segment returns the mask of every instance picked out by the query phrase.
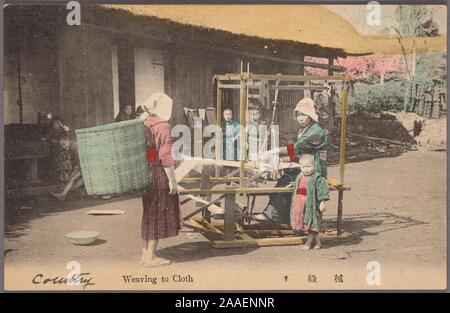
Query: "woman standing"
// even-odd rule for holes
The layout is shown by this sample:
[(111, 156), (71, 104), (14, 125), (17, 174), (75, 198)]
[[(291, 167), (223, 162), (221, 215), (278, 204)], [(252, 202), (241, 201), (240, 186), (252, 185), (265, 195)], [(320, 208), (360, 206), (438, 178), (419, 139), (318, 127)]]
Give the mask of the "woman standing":
[(147, 159), (148, 159), (151, 181), (149, 187), (144, 191), (142, 196), (143, 208), (143, 214), (141, 228), (141, 233), (143, 241), (143, 251), (141, 263), (146, 266), (158, 266), (171, 264), (169, 260), (156, 256), (157, 243), (161, 239), (176, 236), (180, 229), (180, 211), (177, 185), (174, 168), (175, 162), (171, 151), (172, 147), (171, 128), (167, 121), (171, 118), (172, 105), (173, 101), (170, 97), (163, 93), (155, 93), (142, 105), (147, 114), (143, 114), (141, 117), (144, 121), (146, 133), (147, 147)]
[[(309, 98), (303, 98), (297, 105), (294, 111), (294, 117), (300, 127), (297, 139), (295, 143), (269, 151), (267, 153), (276, 153), (288, 155), (280, 159), (284, 161), (296, 162), (301, 154), (313, 154), (317, 171), (324, 177), (327, 177), (326, 149), (328, 148), (328, 141), (324, 130), (318, 123), (318, 117), (315, 111), (314, 101)], [(269, 220), (283, 224), (290, 224), (290, 207), (292, 195), (288, 193), (271, 194), (269, 202), (262, 214), (255, 215), (255, 219), (260, 221)], [(279, 179), (275, 187), (284, 187), (292, 183), (296, 178), (300, 171), (299, 169), (290, 169)]]

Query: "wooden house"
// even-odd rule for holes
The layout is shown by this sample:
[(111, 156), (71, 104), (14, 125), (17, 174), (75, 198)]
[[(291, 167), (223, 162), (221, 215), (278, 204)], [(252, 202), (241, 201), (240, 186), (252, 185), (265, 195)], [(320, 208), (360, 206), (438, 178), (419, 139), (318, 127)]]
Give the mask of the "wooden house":
[[(313, 66), (328, 69), (330, 74), (343, 69), (332, 65), (335, 58), (353, 54), (367, 54), (362, 38), (349, 22), (319, 5), (81, 5), (79, 25), (69, 25), (66, 18), (70, 12), (65, 5), (9, 5), (4, 8), (4, 123), (6, 128), (24, 124), (38, 124), (38, 116), (48, 113), (59, 116), (73, 129), (112, 122), (121, 108), (127, 104), (138, 105), (154, 91), (164, 91), (175, 100), (171, 124), (187, 123), (182, 107), (199, 108), (213, 107), (215, 102), (213, 75), (239, 71), (241, 62), (250, 63), (251, 71), (257, 73), (303, 74), (304, 66)], [(285, 103), (277, 118), (283, 132), (296, 131), (292, 118), (292, 109), (302, 94), (292, 94), (280, 99)], [(328, 64), (310, 64), (303, 61), (305, 55), (328, 59)], [(224, 104), (233, 108), (233, 96), (225, 94)], [(35, 132), (24, 132), (33, 140), (40, 136)]]

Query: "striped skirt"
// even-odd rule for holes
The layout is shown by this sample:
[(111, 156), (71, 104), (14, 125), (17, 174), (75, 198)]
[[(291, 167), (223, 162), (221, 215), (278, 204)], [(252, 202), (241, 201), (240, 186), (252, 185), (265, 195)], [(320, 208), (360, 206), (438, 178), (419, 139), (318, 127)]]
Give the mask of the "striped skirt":
[(148, 240), (161, 239), (176, 236), (181, 228), (180, 223), (180, 211), (179, 198), (178, 194), (174, 195), (169, 195), (169, 186), (167, 176), (162, 166), (159, 162), (151, 167), (151, 183), (143, 193), (142, 197), (143, 207), (143, 214), (141, 228), (141, 235), (143, 239)]

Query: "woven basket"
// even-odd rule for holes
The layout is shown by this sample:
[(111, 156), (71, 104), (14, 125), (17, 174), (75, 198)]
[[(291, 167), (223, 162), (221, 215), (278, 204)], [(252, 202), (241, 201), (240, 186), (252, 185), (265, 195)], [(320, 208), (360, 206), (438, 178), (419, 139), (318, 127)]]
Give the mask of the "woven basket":
[(149, 183), (149, 172), (146, 157), (146, 149), (144, 125), (141, 120), (131, 120), (103, 125), (94, 127), (76, 130), (79, 157), (81, 170), (86, 190), (89, 195), (108, 195), (119, 194), (135, 190), (143, 190)]

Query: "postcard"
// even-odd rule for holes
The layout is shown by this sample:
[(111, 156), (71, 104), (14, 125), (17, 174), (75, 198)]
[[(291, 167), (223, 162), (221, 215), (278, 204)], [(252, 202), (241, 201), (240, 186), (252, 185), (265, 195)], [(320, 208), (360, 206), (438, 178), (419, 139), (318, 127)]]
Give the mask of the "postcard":
[[(374, 1), (363, 4), (233, 4), (91, 3), (72, 1), (53, 3), (8, 3), (3, 7), (4, 21), (3, 123), (4, 139), (4, 288), (8, 291), (176, 291), (443, 290), (447, 288), (447, 11), (446, 5), (384, 4)], [(255, 306), (271, 299), (250, 299)], [(183, 297), (181, 306), (195, 305)]]

